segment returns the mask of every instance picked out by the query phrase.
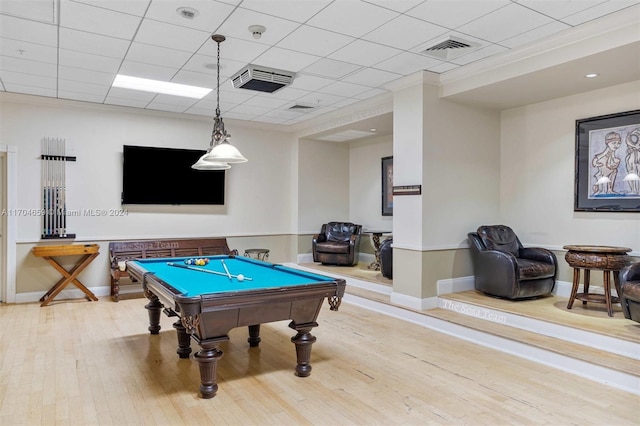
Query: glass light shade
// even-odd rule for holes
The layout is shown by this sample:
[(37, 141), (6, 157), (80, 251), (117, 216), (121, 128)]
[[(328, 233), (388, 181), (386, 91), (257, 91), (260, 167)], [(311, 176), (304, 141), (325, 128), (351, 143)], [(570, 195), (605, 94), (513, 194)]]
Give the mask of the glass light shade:
[(242, 163), (248, 161), (240, 152), (237, 148), (225, 141), (221, 143), (214, 146), (210, 151), (201, 158), (206, 162), (231, 163)]
[(628, 173), (623, 180), (624, 181), (640, 181), (640, 177), (638, 174), (634, 173)]
[(194, 164), (190, 167), (197, 170), (224, 170), (232, 168), (228, 163), (222, 162), (207, 161), (204, 159), (208, 153), (206, 153)]

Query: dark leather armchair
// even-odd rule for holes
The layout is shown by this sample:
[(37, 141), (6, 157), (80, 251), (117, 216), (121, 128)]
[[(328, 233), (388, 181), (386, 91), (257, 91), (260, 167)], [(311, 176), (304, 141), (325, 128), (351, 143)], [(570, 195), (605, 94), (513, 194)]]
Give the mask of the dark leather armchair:
[(477, 231), (468, 234), (470, 248), (475, 277), (475, 289), (490, 295), (510, 299), (519, 299), (530, 298), (550, 294), (555, 286), (558, 268), (555, 254), (545, 248), (524, 248), (514, 232), (510, 227), (501, 225), (480, 226)]
[(640, 322), (640, 261), (627, 266), (620, 271), (620, 291), (619, 298), (625, 318), (638, 322)]
[(322, 225), (320, 233), (313, 236), (312, 245), (313, 258), (314, 262), (319, 262), (326, 264), (348, 266), (352, 266), (358, 264), (360, 238), (361, 236), (362, 226), (348, 222), (330, 222)]
[(393, 279), (393, 247), (392, 249), (393, 239), (389, 238), (384, 240), (380, 246), (380, 254), (379, 252), (381, 272), (382, 276), (389, 279)]

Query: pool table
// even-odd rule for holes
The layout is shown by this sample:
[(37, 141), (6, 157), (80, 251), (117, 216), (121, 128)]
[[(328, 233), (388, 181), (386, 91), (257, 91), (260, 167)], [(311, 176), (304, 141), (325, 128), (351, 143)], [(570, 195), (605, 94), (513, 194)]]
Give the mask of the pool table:
[(127, 270), (132, 277), (141, 283), (149, 303), (145, 306), (149, 315), (149, 330), (152, 335), (160, 332), (160, 313), (164, 310), (166, 315), (180, 317), (172, 326), (177, 330), (178, 344), (177, 354), (182, 358), (188, 358), (191, 352), (190, 338), (199, 344), (200, 350), (193, 356), (198, 360), (201, 379), (200, 392), (203, 398), (214, 398), (218, 388), (216, 376), (217, 363), (224, 353), (217, 347), (221, 342), (229, 340), (228, 332), (235, 327), (248, 326), (248, 340), (250, 347), (257, 347), (260, 341), (260, 324), (290, 319), (289, 327), (298, 333), (290, 339), (295, 345), (297, 358), (296, 375), (304, 378), (310, 374), (311, 345), (317, 340), (310, 332), (317, 324), (316, 320), (323, 302), (326, 297), (331, 310), (338, 310), (345, 290), (345, 281), (241, 256), (223, 255), (219, 256), (205, 256), (208, 262), (204, 265), (187, 265), (184, 258), (157, 258), (127, 261)]

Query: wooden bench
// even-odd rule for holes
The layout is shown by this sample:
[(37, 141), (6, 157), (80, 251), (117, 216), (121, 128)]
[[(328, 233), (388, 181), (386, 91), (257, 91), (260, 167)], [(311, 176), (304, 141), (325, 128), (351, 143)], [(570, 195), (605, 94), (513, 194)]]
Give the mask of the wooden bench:
[(130, 278), (128, 272), (119, 268), (119, 262), (123, 262), (128, 260), (137, 259), (164, 257), (194, 257), (211, 255), (238, 254), (237, 250), (233, 250), (229, 249), (226, 238), (194, 238), (188, 239), (143, 240), (112, 242), (109, 243), (110, 266), (111, 272), (111, 295), (114, 301), (119, 301), (120, 285), (120, 278)]

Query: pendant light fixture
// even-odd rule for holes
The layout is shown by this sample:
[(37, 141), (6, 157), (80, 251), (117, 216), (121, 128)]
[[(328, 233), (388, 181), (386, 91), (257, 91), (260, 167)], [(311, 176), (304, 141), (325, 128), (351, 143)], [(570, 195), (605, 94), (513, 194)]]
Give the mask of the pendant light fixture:
[(230, 168), (229, 164), (240, 163), (248, 161), (240, 152), (238, 149), (229, 143), (230, 135), (225, 129), (220, 110), (220, 43), (226, 39), (225, 36), (214, 34), (212, 38), (217, 44), (217, 105), (215, 113), (214, 122), (210, 146), (209, 150), (192, 166), (192, 168), (202, 170), (222, 170)]

